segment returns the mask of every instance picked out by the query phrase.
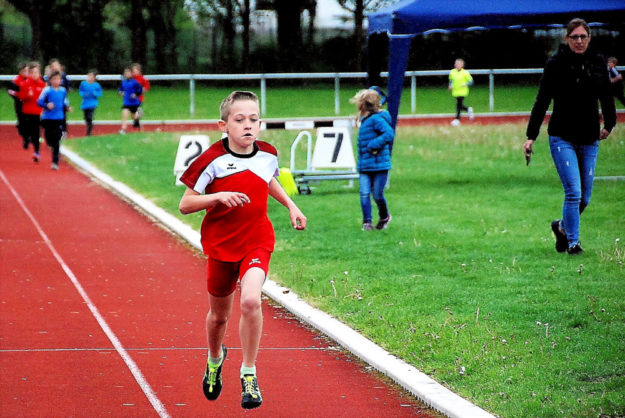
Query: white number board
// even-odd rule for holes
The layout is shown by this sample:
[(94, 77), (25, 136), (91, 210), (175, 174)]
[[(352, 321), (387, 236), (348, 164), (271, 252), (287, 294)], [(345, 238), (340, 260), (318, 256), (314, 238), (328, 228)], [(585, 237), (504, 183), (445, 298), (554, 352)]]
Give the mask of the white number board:
[(209, 137), (205, 135), (182, 135), (180, 138), (174, 166), (174, 174), (176, 177), (176, 185), (181, 185), (183, 184), (178, 180), (183, 173), (196, 158), (200, 155), (209, 147), (210, 143)]
[(314, 148), (311, 165), (311, 169), (326, 168), (345, 168), (355, 170), (356, 167), (351, 139), (350, 130), (346, 127), (322, 127), (317, 129), (317, 137)]

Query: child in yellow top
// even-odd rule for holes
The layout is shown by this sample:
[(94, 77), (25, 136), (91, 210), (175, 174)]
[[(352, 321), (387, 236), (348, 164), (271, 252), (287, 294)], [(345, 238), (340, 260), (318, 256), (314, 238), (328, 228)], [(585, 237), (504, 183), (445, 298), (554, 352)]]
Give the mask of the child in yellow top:
[(459, 58), (455, 60), (454, 67), (449, 74), (449, 88), (453, 97), (456, 98), (456, 118), (450, 123), (455, 126), (460, 125), (460, 115), (461, 111), (467, 111), (470, 119), (474, 119), (473, 108), (464, 106), (464, 99), (469, 93), (469, 88), (473, 83), (473, 79), (469, 72), (463, 68), (465, 63), (463, 59)]

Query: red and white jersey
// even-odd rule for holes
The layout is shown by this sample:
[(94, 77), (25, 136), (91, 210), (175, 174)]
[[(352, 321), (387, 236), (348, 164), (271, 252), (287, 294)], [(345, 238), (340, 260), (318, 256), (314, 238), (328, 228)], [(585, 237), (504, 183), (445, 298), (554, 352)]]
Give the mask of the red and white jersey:
[(252, 250), (262, 248), (272, 252), (274, 248), (275, 238), (273, 227), (267, 215), (268, 185), (272, 178), (279, 175), (277, 152), (273, 146), (262, 141), (255, 141), (254, 150), (250, 155), (236, 154), (228, 148), (228, 139), (224, 138), (212, 145), (189, 166), (179, 180), (188, 187), (201, 194), (211, 194), (224, 191), (245, 193), (251, 201), (247, 205), (230, 208), (220, 204), (207, 211), (201, 226), (201, 240), (204, 251), (208, 256), (216, 260), (228, 262), (236, 262), (241, 260)]

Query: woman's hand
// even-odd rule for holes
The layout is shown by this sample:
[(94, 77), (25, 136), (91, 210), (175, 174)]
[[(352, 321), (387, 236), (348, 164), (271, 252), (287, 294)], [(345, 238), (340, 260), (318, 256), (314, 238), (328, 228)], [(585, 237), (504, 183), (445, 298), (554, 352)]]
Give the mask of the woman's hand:
[(534, 152), (532, 148), (534, 142), (535, 141), (531, 139), (527, 139), (523, 147), (524, 154), (526, 158), (531, 157), (531, 156)]
[(602, 140), (607, 139), (610, 134), (610, 131), (609, 131), (604, 128), (605, 129), (602, 129), (600, 133), (600, 138), (598, 139)]

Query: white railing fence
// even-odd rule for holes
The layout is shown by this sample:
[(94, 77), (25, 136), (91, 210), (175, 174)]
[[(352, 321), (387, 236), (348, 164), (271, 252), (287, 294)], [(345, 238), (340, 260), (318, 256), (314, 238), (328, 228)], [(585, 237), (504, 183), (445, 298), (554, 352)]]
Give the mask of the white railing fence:
[[(301, 79), (334, 80), (334, 110), (336, 115), (340, 115), (340, 88), (341, 80), (350, 79), (366, 79), (368, 73), (362, 72), (327, 72), (323, 73), (282, 73), (250, 74), (179, 74), (145, 75), (151, 81), (189, 81), (189, 114), (192, 119), (195, 115), (195, 81), (232, 81), (251, 80), (260, 82), (260, 104), (261, 114), (265, 115), (267, 110), (266, 102), (267, 94), (267, 80), (292, 80)], [(527, 69), (471, 69), (470, 73), (475, 76), (487, 75), (489, 82), (489, 109), (492, 113), (495, 109), (494, 97), (495, 75), (519, 75), (542, 74), (543, 68), (531, 68)], [(448, 76), (449, 70), (432, 70), (430, 71), (407, 71), (404, 76), (410, 80), (411, 113), (416, 113), (417, 77)], [(121, 80), (121, 75), (98, 75), (98, 81), (117, 81)], [(86, 79), (86, 75), (68, 75), (71, 81), (80, 81)], [(10, 81), (16, 76), (12, 75), (0, 75), (0, 81)], [(388, 73), (384, 72), (380, 74), (384, 78), (388, 77)], [(625, 66), (616, 67), (620, 71), (625, 70)]]

